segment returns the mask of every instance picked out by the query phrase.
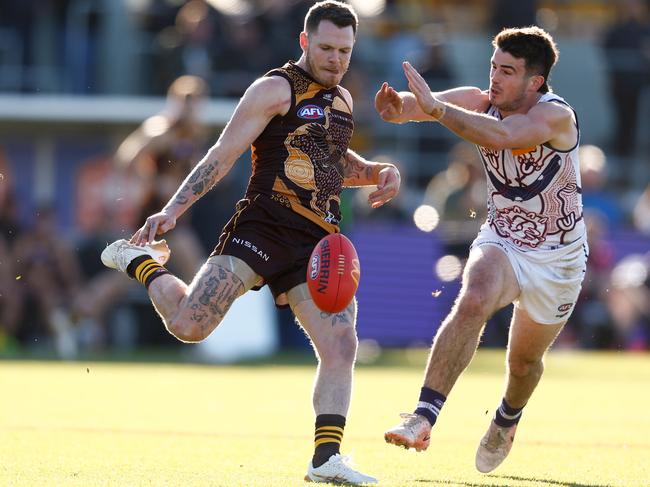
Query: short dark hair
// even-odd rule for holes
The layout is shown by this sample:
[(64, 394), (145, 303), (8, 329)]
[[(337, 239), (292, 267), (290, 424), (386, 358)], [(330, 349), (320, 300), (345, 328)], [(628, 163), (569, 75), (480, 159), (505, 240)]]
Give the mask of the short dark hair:
[(349, 5), (340, 1), (330, 0), (315, 3), (309, 10), (305, 18), (304, 30), (308, 33), (312, 33), (316, 31), (323, 20), (328, 20), (340, 28), (351, 26), (355, 35), (358, 23), (358, 18), (353, 8)]
[(556, 62), (559, 56), (559, 51), (553, 39), (549, 33), (542, 29), (536, 26), (529, 26), (531, 27), (511, 28), (504, 29), (495, 36), (492, 43), (494, 47), (510, 54), (516, 58), (524, 58), (527, 73), (534, 75), (542, 75), (544, 78), (544, 84), (539, 88), (539, 92), (546, 93), (550, 91), (549, 78), (551, 69)]

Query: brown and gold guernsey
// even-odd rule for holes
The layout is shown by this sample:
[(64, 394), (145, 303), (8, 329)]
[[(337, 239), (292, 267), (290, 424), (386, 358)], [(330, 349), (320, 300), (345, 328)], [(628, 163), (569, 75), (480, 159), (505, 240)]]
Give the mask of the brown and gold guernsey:
[(342, 158), (346, 153), (354, 128), (352, 111), (338, 86), (328, 89), (318, 83), (305, 71), (290, 61), (282, 67), (268, 72), (265, 76), (281, 76), (288, 80), (292, 94), (291, 106), (286, 115), (274, 117), (252, 145), (252, 158), (253, 168), (246, 194), (246, 198), (256, 198), (260, 195), (270, 198), (320, 226), (331, 233), (339, 231), (338, 224), (340, 220), (340, 195), (343, 181)]

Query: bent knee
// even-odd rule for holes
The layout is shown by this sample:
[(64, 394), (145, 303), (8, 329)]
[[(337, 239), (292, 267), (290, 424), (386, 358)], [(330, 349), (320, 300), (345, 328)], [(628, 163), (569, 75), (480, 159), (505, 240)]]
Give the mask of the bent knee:
[(527, 377), (533, 375), (542, 375), (544, 367), (541, 359), (529, 359), (512, 357), (508, 359), (508, 366), (509, 374), (515, 377)]
[(166, 323), (168, 331), (182, 342), (195, 343), (203, 341), (213, 331), (217, 324), (211, 323), (207, 323), (207, 316), (202, 320), (194, 320), (190, 318), (179, 315), (170, 320)]
[(473, 318), (480, 318), (487, 320), (494, 311), (494, 300), (485, 289), (467, 289), (462, 295), (458, 303), (457, 310), (458, 314), (466, 315)]

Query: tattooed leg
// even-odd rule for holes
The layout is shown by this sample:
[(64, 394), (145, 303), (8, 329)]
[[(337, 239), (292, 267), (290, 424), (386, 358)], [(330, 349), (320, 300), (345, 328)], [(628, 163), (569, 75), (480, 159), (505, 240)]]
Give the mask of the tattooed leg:
[(352, 373), (356, 356), (357, 340), (355, 327), (357, 306), (356, 299), (343, 311), (339, 313), (325, 313), (318, 309), (313, 302), (299, 287), (307, 285), (302, 284), (288, 292), (289, 302), (298, 322), (306, 332), (311, 340), (319, 362), (313, 392), (313, 405), (316, 414), (338, 414), (346, 417), (349, 408), (352, 384)]
[(213, 256), (203, 265), (189, 286), (173, 275), (162, 276), (154, 281), (149, 288), (149, 293), (154, 306), (164, 322), (169, 332), (183, 342), (198, 342), (207, 337), (219, 324), (236, 298), (243, 294), (259, 281), (260, 277), (254, 273), (250, 267), (239, 259), (229, 256)]

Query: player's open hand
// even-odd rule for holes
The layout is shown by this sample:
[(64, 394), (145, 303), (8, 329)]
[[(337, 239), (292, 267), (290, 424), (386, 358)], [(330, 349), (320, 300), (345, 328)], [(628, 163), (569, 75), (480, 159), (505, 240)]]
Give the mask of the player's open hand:
[(399, 93), (386, 82), (384, 82), (376, 94), (375, 99), (375, 107), (377, 112), (383, 120), (390, 122), (397, 120), (403, 111), (403, 101)]
[(430, 88), (427, 83), (417, 70), (406, 60), (403, 64), (404, 73), (408, 81), (408, 85), (410, 90), (415, 96), (418, 103), (423, 112), (432, 116), (435, 118), (439, 118), (444, 112), (444, 105), (432, 95)]
[(398, 193), (401, 182), (401, 177), (398, 169), (394, 166), (384, 167), (379, 173), (378, 176), (377, 190), (371, 193), (368, 198), (368, 202), (372, 208), (377, 208), (383, 205), (389, 201)]
[(134, 233), (130, 240), (130, 243), (141, 246), (154, 241), (156, 236), (157, 235), (161, 235), (174, 228), (176, 224), (176, 218), (162, 210), (161, 212), (149, 216), (143, 226)]

